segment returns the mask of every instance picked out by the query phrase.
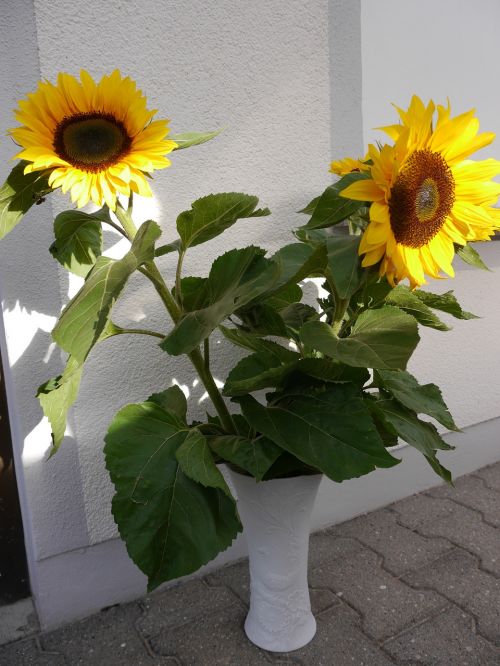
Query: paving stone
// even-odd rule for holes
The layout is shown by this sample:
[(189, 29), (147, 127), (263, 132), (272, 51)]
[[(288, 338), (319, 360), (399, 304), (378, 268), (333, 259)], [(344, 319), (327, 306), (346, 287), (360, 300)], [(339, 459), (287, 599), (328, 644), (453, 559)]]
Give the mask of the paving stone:
[[(248, 564), (248, 560), (244, 560), (234, 565), (227, 566), (214, 573), (209, 574), (205, 579), (208, 585), (213, 586), (227, 586), (239, 599), (247, 608), (249, 604), (250, 594), (250, 580)], [(320, 587), (316, 589), (310, 589), (311, 609), (315, 616), (335, 604), (339, 603), (339, 599), (331, 590)]]
[(112, 607), (85, 620), (64, 627), (41, 636), (43, 650), (52, 650), (62, 653), (70, 666), (124, 666), (130, 664), (134, 666), (162, 666), (169, 663), (158, 658), (153, 659), (148, 653), (134, 626), (141, 613), (140, 607), (136, 603)]
[(31, 639), (16, 642), (0, 647), (0, 666), (65, 666), (67, 663), (63, 656), (55, 652), (41, 652), (35, 640)]
[(236, 599), (229, 589), (222, 587), (210, 587), (202, 580), (192, 580), (167, 589), (161, 592), (150, 595), (143, 600), (143, 605), (145, 609), (144, 615), (137, 621), (136, 626), (140, 633), (146, 638), (156, 634), (167, 628), (188, 622), (200, 615), (219, 611), (234, 604)]
[(397, 514), (386, 510), (380, 510), (359, 517), (329, 529), (328, 533), (333, 535), (356, 538), (380, 554), (384, 559), (384, 567), (398, 576), (410, 570), (416, 569), (426, 565), (444, 553), (450, 550), (450, 543), (444, 539), (436, 538), (426, 538), (397, 523)]
[(0, 645), (18, 640), (38, 633), (39, 627), (35, 609), (31, 598), (26, 598), (4, 606), (0, 606)]
[(474, 476), (478, 476), (486, 482), (489, 487), (495, 490), (500, 491), (500, 461), (498, 463), (488, 466), (474, 472)]
[(339, 605), (323, 613), (317, 620), (317, 634), (309, 644), (290, 654), (306, 666), (387, 666), (394, 664), (376, 644), (367, 637), (362, 631), (359, 618), (356, 613), (343, 604)]
[(491, 575), (480, 570), (476, 558), (462, 550), (456, 549), (437, 560), (430, 566), (422, 570), (410, 573), (403, 577), (410, 585), (434, 589), (475, 616), (479, 632), (495, 644), (500, 646), (500, 580)]
[(217, 613), (209, 614), (198, 621), (193, 621), (162, 632), (150, 640), (151, 648), (159, 655), (172, 656), (177, 657), (182, 664), (188, 666), (263, 666), (274, 663), (269, 654), (253, 645), (246, 637), (243, 626), (247, 611), (243, 605), (239, 604), (226, 609)]
[(500, 662), (500, 651), (480, 636), (475, 633), (474, 619), (455, 606), (451, 606), (437, 616), (407, 631), (403, 634), (385, 643), (384, 648), (396, 659), (398, 664), (406, 665), (413, 664), (424, 664), (428, 666), (498, 666)]
[(447, 603), (436, 592), (416, 591), (381, 568), (379, 557), (373, 552), (351, 539), (337, 538), (335, 542), (335, 553), (331, 560), (313, 569), (310, 575), (311, 586), (328, 587), (359, 612), (363, 617), (364, 630), (376, 639), (382, 639), (397, 633), (412, 623), (423, 619), (438, 608), (442, 607)]
[(480, 477), (469, 476), (464, 476), (456, 480), (454, 488), (446, 484), (430, 490), (426, 493), (436, 498), (449, 499), (464, 504), (482, 513), (485, 520), (496, 526), (500, 527), (500, 492), (490, 489)]
[(422, 535), (448, 538), (452, 543), (473, 553), (480, 557), (483, 568), (495, 574), (500, 576), (500, 531), (493, 527), (483, 522), (478, 512), (446, 499), (439, 499), (425, 495), (416, 495), (390, 506), (399, 514), (399, 523), (416, 530)]

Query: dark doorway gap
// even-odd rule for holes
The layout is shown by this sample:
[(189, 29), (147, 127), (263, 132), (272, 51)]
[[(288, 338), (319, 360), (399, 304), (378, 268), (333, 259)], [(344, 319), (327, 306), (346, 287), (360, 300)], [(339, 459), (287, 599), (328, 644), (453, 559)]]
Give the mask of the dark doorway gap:
[(30, 595), (22, 519), (13, 458), (11, 433), (8, 416), (7, 400), (3, 370), (0, 356), (0, 606), (12, 603)]

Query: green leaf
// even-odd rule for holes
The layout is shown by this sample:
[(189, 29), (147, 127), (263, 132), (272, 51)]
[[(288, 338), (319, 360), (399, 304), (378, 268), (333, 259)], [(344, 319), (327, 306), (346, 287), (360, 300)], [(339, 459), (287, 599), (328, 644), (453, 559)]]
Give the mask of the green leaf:
[(65, 434), (68, 411), (77, 398), (80, 384), (83, 367), (81, 363), (70, 357), (62, 374), (53, 379), (49, 380), (40, 386), (36, 395), (38, 398), (44, 414), (48, 418), (52, 432), (52, 455), (58, 450)]
[(447, 313), (458, 319), (467, 320), (478, 318), (477, 316), (469, 312), (463, 310), (456, 299), (453, 295), (453, 291), (449, 291), (442, 294), (435, 294), (427, 291), (415, 290), (412, 293), (419, 298), (419, 300), (431, 308), (439, 310)]
[(193, 443), (193, 439), (202, 436), (186, 428), (168, 412), (155, 403), (145, 403), (125, 406), (115, 417), (105, 438), (106, 465), (116, 489), (112, 505), (113, 514), (121, 536), (126, 544), (129, 555), (149, 579), (148, 589), (152, 590), (163, 582), (191, 573), (228, 547), (241, 528), (234, 502), (220, 487), (206, 487), (188, 477), (180, 465), (176, 455), (181, 446), (188, 441), (181, 458), (192, 474), (210, 482), (210, 473), (204, 474), (198, 465), (191, 465), (184, 459)]
[(366, 270), (362, 268), (358, 252), (360, 240), (360, 237), (354, 236), (333, 236), (327, 240), (326, 244), (327, 248), (328, 264), (329, 269), (338, 294), (341, 299), (349, 299), (362, 285), (366, 276)]
[(140, 227), (129, 252), (120, 260), (112, 260), (106, 257), (100, 257), (81, 289), (65, 308), (52, 333), (53, 339), (79, 362), (83, 363), (92, 346), (96, 343), (105, 327), (112, 308), (131, 274), (144, 263), (154, 258), (154, 242), (162, 233), (156, 222), (148, 221)]
[(260, 481), (273, 464), (281, 454), (282, 450), (272, 441), (262, 436), (252, 439), (242, 436), (235, 436), (226, 435), (210, 439), (210, 446), (214, 452), (224, 460), (229, 462), (248, 472), (255, 478)]
[[(49, 380), (40, 386), (36, 394), (38, 398), (44, 414), (48, 418), (52, 432), (52, 448), (50, 456), (54, 455), (61, 445), (66, 428), (68, 410), (77, 399), (83, 367), (83, 363), (70, 356), (63, 373), (55, 378)], [(116, 325), (109, 319), (99, 338), (98, 343), (110, 337), (120, 334), (123, 329)]]
[(175, 385), (170, 387), (162, 392), (153, 394), (146, 401), (156, 403), (166, 411), (171, 413), (184, 422), (186, 422), (187, 414), (187, 401), (184, 393), (179, 386)]
[(221, 490), (231, 499), (233, 499), (230, 491), (225, 481), (223, 476), (216, 465), (209, 446), (206, 440), (198, 430), (191, 430), (190, 433), (179, 447), (175, 454), (181, 468), (185, 475), (194, 481), (208, 488), (217, 488)]
[(294, 332), (298, 332), (306, 321), (318, 317), (318, 312), (312, 307), (303, 303), (293, 303), (284, 309), (283, 309), (280, 314), (286, 326)]
[(281, 248), (270, 258), (279, 266), (279, 279), (273, 288), (276, 292), (291, 283), (294, 284), (310, 276), (314, 276), (321, 275), (326, 267), (326, 252), (324, 246), (312, 247), (305, 243), (291, 243)]
[(491, 271), (486, 265), (475, 248), (468, 243), (464, 246), (456, 246), (456, 254), (466, 263), (474, 267), (487, 271)]
[(399, 371), (377, 370), (374, 377), (377, 385), (390, 393), (398, 402), (417, 413), (424, 413), (433, 418), (450, 430), (459, 431), (443, 399), (439, 387), (433, 384), (420, 385), (412, 375), (406, 371)]
[(299, 302), (303, 295), (302, 289), (296, 283), (289, 283), (277, 291), (264, 302), (278, 311), (282, 310), (291, 304)]
[(25, 175), (24, 170), (28, 163), (21, 160), (12, 170), (0, 190), (0, 239), (7, 235), (20, 221), (33, 204), (41, 202), (43, 196), (52, 191), (48, 184), (48, 172), (33, 172)]
[(54, 224), (55, 241), (49, 249), (54, 258), (69, 271), (82, 277), (86, 277), (102, 252), (102, 236), (101, 219), (93, 215), (76, 210), (71, 210), (60, 213), (55, 219)]
[[(240, 360), (230, 372), (226, 380), (223, 392), (224, 395), (233, 396), (241, 395), (265, 388), (279, 385), (282, 378), (289, 368), (281, 363), (280, 359), (270, 352), (257, 352)], [(300, 358), (299, 354), (295, 354), (292, 363)]]
[(284, 320), (276, 309), (264, 302), (238, 309), (235, 314), (239, 317), (244, 327), (251, 333), (266, 336), (274, 336), (288, 338), (290, 337), (286, 328)]
[(258, 197), (239, 193), (210, 194), (193, 202), (191, 209), (180, 214), (177, 219), (177, 229), (185, 249), (205, 242), (214, 238), (231, 226), (239, 219), (266, 216), (270, 214), (269, 209), (257, 209)]
[(162, 256), (174, 252), (179, 252), (182, 246), (181, 240), (178, 239), (170, 243), (155, 248), (155, 257)]
[(326, 188), (315, 207), (310, 220), (303, 228), (308, 229), (317, 229), (326, 228), (338, 224), (346, 219), (365, 204), (361, 201), (356, 201), (346, 198), (340, 196), (340, 192), (356, 181), (366, 179), (370, 177), (368, 174), (357, 172), (345, 175), (335, 183)]
[(277, 265), (263, 256), (265, 251), (253, 246), (247, 248), (231, 250), (214, 261), (205, 285), (205, 292), (208, 306), (188, 313), (180, 320), (169, 335), (159, 345), (172, 356), (188, 353), (194, 349), (222, 322), (231, 314), (268, 289), (277, 277)]
[(450, 473), (439, 462), (436, 458), (436, 450), (449, 450), (454, 448), (447, 444), (440, 436), (434, 425), (420, 420), (414, 412), (403, 406), (393, 399), (384, 399), (382, 400), (368, 400), (367, 403), (375, 418), (379, 419), (387, 430), (393, 434), (398, 436), (423, 454), (436, 472), (447, 481), (451, 478)]
[[(209, 304), (207, 301), (207, 295), (206, 290), (207, 278), (204, 278), (196, 276), (189, 276), (182, 278), (181, 283), (182, 304), (183, 308), (186, 312), (194, 311), (202, 308)], [(173, 292), (176, 297), (176, 291), (174, 287)]]
[(392, 306), (383, 306), (382, 308), (364, 311), (356, 321), (349, 336), (345, 338), (338, 338), (327, 323), (318, 321), (307, 322), (301, 330), (300, 335), (305, 344), (321, 352), (342, 363), (357, 367), (389, 369), (404, 369), (419, 340), (417, 323), (413, 317)]
[(398, 285), (388, 293), (385, 299), (386, 303), (400, 308), (412, 316), (421, 324), (425, 326), (444, 331), (450, 330), (450, 327), (440, 320), (434, 312), (413, 292), (407, 287), (402, 285)]
[(313, 395), (296, 395), (267, 407), (263, 406), (249, 395), (238, 399), (244, 415), (253, 427), (306, 464), (319, 470), (337, 482), (367, 474), (377, 467), (390, 467), (400, 462), (387, 452), (373, 422), (369, 412), (354, 387), (342, 384)]
[(297, 212), (300, 213), (309, 215), (313, 214), (316, 207), (320, 200), (321, 196), (318, 196), (313, 199), (302, 209)]
[(191, 132), (170, 136), (167, 139), (174, 141), (179, 145), (173, 150), (178, 150), (202, 144), (209, 141), (219, 135), (224, 129), (220, 129), (209, 132)]
[(236, 328), (230, 328), (220, 325), (219, 328), (225, 337), (234, 344), (245, 349), (258, 352), (267, 352), (272, 354), (281, 362), (285, 363), (294, 360), (297, 353), (273, 341), (263, 339), (258, 336), (241, 330)]

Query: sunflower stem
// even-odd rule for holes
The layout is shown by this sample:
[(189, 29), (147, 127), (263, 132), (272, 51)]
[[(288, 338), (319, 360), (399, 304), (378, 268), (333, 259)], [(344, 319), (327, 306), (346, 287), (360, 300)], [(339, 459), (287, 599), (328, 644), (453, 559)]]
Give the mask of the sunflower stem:
[[(210, 371), (205, 364), (205, 360), (198, 347), (197, 348), (188, 354), (188, 356), (198, 375), (209, 395), (220, 419), (222, 425), (228, 434), (236, 434), (236, 429), (229, 411)], [(183, 314), (182, 310), (172, 295), (154, 261), (150, 261), (137, 269), (151, 281), (162, 301), (173, 322), (177, 323)], [(118, 203), (116, 211), (117, 216), (127, 234), (128, 238), (132, 241), (137, 231), (129, 212), (131, 207), (127, 211)]]
[(153, 336), (164, 340), (165, 335), (161, 333), (147, 329), (129, 329), (121, 329), (114, 332), (114, 335), (131, 334), (135, 334)]
[(131, 195), (128, 206), (127, 211), (118, 200), (117, 204), (115, 214), (122, 226), (129, 240), (132, 242), (137, 232), (137, 229), (133, 221), (132, 216), (132, 212)]

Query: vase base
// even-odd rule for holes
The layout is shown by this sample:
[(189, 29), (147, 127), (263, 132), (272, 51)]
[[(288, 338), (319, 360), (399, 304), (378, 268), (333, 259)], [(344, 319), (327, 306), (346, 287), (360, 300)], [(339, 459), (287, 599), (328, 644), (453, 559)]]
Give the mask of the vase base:
[(299, 627), (293, 627), (293, 630), (287, 630), (287, 632), (273, 633), (265, 630), (260, 623), (253, 621), (251, 614), (248, 615), (244, 625), (245, 632), (249, 640), (258, 647), (265, 650), (273, 652), (291, 652), (305, 646), (312, 640), (316, 633), (317, 627), (315, 618), (311, 613)]

